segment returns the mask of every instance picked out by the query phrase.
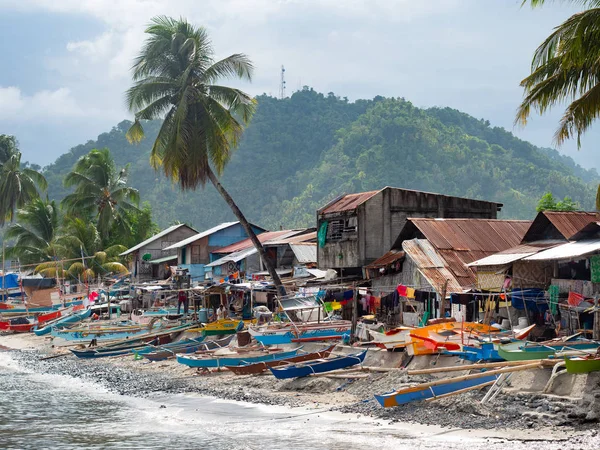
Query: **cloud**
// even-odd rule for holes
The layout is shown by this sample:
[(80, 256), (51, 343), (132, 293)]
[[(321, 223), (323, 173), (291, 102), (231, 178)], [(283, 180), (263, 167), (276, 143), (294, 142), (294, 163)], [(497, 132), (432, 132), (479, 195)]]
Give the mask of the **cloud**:
[(79, 106), (68, 88), (61, 88), (52, 91), (48, 90), (44, 90), (37, 92), (30, 96), (24, 95), (19, 88), (14, 86), (4, 87), (0, 87), (0, 119), (8, 121), (23, 121), (42, 118), (46, 120), (52, 120), (85, 116), (94, 115), (94, 110), (85, 110)]

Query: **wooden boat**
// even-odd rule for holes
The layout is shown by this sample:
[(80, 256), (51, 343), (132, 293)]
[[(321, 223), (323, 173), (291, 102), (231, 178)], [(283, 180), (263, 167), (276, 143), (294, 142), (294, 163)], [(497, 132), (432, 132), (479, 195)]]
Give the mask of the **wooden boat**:
[(70, 315), (65, 316), (50, 322), (46, 322), (43, 327), (39, 327), (33, 332), (39, 336), (45, 335), (51, 333), (53, 327), (63, 327), (67, 325), (73, 325), (82, 321), (89, 317), (91, 314), (91, 310), (87, 309), (79, 312), (76, 312)]
[(235, 335), (229, 335), (222, 339), (203, 342), (204, 336), (194, 339), (189, 338), (182, 341), (176, 342), (169, 345), (165, 345), (157, 348), (153, 348), (148, 351), (135, 351), (145, 358), (152, 361), (160, 361), (173, 358), (178, 354), (188, 354), (200, 351), (208, 351), (226, 347), (231, 343)]
[(553, 340), (540, 343), (536, 343), (525, 341), (517, 341), (507, 344), (498, 346), (498, 352), (499, 356), (508, 361), (516, 361), (545, 359), (553, 356), (557, 353), (581, 350), (596, 349), (600, 347), (600, 343), (585, 339), (580, 339), (576, 340)]
[(204, 326), (190, 331), (194, 331), (201, 332), (206, 336), (214, 336), (232, 334), (236, 333), (237, 331), (241, 331), (244, 327), (244, 320), (236, 320), (228, 318), (224, 319), (220, 319), (214, 322), (204, 324)]
[(41, 314), (37, 316), (37, 325), (38, 327), (42, 326), (46, 323), (56, 319), (60, 318), (63, 314), (69, 312), (65, 309), (61, 309), (47, 313)]
[(270, 367), (269, 369), (277, 379), (285, 379), (303, 377), (318, 373), (324, 373), (353, 366), (358, 364), (362, 364), (366, 355), (367, 349), (359, 353), (342, 356), (338, 356), (331, 358), (305, 363), (292, 364), (278, 367)]
[(593, 372), (600, 371), (600, 354), (590, 355), (586, 357), (565, 357), (565, 365), (568, 373), (577, 374), (581, 374)]
[(150, 350), (158, 348), (157, 345), (167, 345), (180, 335), (185, 330), (185, 326), (176, 327), (157, 333), (150, 334), (144, 339), (140, 339), (133, 341), (125, 340), (127, 341), (100, 347), (81, 350), (75, 349), (71, 349), (71, 353), (80, 358), (96, 358), (116, 356), (131, 354), (146, 348)]
[(305, 352), (299, 353), (298, 355), (291, 357), (280, 358), (269, 361), (265, 361), (247, 364), (243, 364), (239, 366), (225, 366), (228, 369), (237, 375), (245, 375), (258, 374), (266, 371), (271, 367), (276, 367), (289, 364), (320, 359), (327, 358), (336, 346), (335, 344), (320, 351), (311, 353)]
[(274, 324), (259, 326), (249, 326), (248, 330), (253, 337), (259, 342), (264, 345), (278, 345), (299, 342), (305, 342), (335, 340), (341, 340), (346, 335), (350, 333), (351, 325), (351, 321), (325, 321), (327, 322), (301, 323), (297, 324), (288, 322), (281, 324)]
[(490, 362), (503, 361), (503, 358), (498, 354), (497, 345), (492, 343), (484, 343), (479, 346), (463, 346), (462, 350), (456, 351), (447, 351), (443, 353), (446, 354), (459, 357), (463, 359), (475, 362), (481, 361)]
[(481, 388), (495, 382), (499, 375), (498, 374), (488, 375), (483, 374), (482, 376), (476, 378), (458, 377), (449, 379), (446, 383), (433, 385), (430, 383), (423, 383), (416, 386), (398, 390), (390, 393), (374, 396), (381, 406), (386, 408), (400, 405), (415, 401), (420, 401), (454, 393), (461, 390)]
[(399, 348), (404, 348), (406, 345), (406, 338), (410, 336), (410, 332), (415, 328), (411, 327), (398, 327), (383, 333), (373, 330), (368, 330), (369, 335), (374, 339), (370, 342), (380, 348), (388, 350), (393, 350)]
[(285, 352), (265, 352), (245, 354), (234, 353), (221, 355), (190, 355), (176, 354), (178, 363), (191, 367), (202, 368), (219, 368), (229, 366), (235, 366), (247, 363), (251, 363), (263, 361), (268, 361), (274, 359), (294, 356), (298, 353), (298, 349)]

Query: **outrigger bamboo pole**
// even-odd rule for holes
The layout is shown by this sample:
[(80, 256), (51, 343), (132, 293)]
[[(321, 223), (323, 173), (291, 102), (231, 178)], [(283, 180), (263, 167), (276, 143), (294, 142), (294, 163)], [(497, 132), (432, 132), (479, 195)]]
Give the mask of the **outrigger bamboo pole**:
[(465, 388), (455, 391), (426, 399), (425, 402), (430, 402), (439, 399), (448, 397), (466, 392), (473, 390), (481, 389), (482, 388), (493, 384), (497, 381), (496, 380), (492, 381), (491, 381), (474, 386), (469, 387)]
[(433, 374), (446, 372), (459, 371), (478, 369), (500, 367), (507, 367), (518, 366), (532, 363), (530, 359), (523, 361), (504, 361), (488, 363), (467, 364), (467, 365), (443, 367), (439, 367), (427, 369), (415, 369), (406, 371), (408, 375), (414, 375)]

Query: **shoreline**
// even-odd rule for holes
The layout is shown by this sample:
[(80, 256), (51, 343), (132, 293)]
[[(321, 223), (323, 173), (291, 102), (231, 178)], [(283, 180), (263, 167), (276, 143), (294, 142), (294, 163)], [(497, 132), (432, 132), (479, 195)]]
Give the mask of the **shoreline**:
[(383, 426), (393, 426), (408, 430), (420, 430), (424, 436), (444, 435), (451, 436), (465, 436), (506, 441), (553, 442), (565, 442), (576, 444), (576, 448), (586, 448), (584, 441), (600, 443), (600, 436), (593, 422), (582, 423), (582, 412), (577, 412), (577, 401), (562, 398), (555, 400), (530, 393), (502, 392), (493, 404), (485, 407), (478, 403), (482, 393), (469, 393), (432, 402), (413, 403), (400, 407), (383, 409), (374, 400), (373, 393), (390, 391), (405, 383), (428, 380), (422, 376), (409, 376), (396, 372), (378, 373), (353, 381), (317, 377), (279, 381), (268, 375), (250, 376), (237, 376), (225, 370), (204, 375), (196, 374), (196, 370), (182, 365), (173, 360), (158, 362), (135, 360), (130, 356), (83, 360), (71, 355), (45, 360), (39, 358), (54, 355), (60, 347), (53, 348), (46, 338), (33, 335), (2, 335), (0, 339), (0, 349), (5, 348), (20, 365), (34, 372), (69, 376), (94, 382), (117, 394), (141, 398), (182, 394), (210, 397), (221, 400), (305, 410), (313, 414), (335, 413), (345, 417), (364, 418), (378, 422)]

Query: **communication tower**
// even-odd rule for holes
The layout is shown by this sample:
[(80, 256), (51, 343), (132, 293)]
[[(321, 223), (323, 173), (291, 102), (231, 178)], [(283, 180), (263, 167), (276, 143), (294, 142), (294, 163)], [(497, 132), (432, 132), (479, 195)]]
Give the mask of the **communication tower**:
[(286, 98), (285, 97), (286, 82), (285, 79), (285, 69), (283, 65), (281, 66), (280, 85), (280, 99)]

